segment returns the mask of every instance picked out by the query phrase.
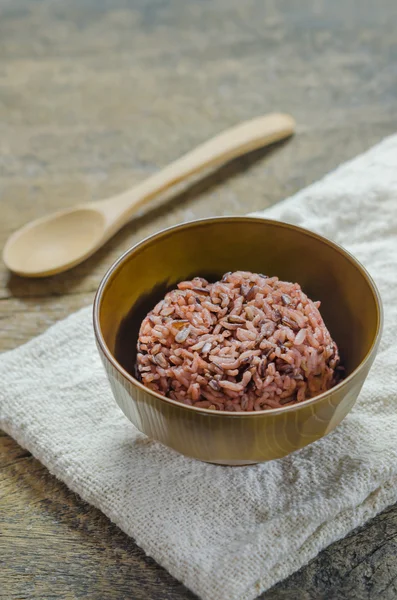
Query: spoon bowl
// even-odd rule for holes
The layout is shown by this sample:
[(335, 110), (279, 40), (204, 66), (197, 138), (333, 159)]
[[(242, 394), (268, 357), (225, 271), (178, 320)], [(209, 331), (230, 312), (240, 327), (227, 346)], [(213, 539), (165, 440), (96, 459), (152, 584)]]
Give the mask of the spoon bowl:
[(40, 219), (35, 220), (13, 234), (8, 240), (3, 251), (3, 259), (9, 269), (19, 275), (27, 277), (43, 277), (55, 274), (73, 267), (90, 256), (100, 247), (106, 228), (106, 220), (103, 214), (94, 208), (77, 207), (58, 212)]

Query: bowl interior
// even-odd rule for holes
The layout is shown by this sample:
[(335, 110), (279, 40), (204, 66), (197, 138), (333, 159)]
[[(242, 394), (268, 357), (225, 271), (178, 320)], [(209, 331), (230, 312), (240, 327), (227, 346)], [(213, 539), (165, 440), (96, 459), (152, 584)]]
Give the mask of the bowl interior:
[(136, 344), (140, 323), (149, 310), (179, 281), (199, 275), (214, 281), (228, 271), (247, 270), (272, 276), (277, 275), (280, 279), (299, 283), (311, 299), (321, 301), (320, 310), (326, 324), (339, 347), (342, 360), (348, 376), (360, 364), (370, 350), (379, 328), (380, 316), (376, 292), (364, 269), (350, 256), (330, 242), (299, 228), (282, 223), (251, 218), (234, 218), (230, 217), (192, 222), (163, 232), (145, 241), (124, 255), (106, 277), (100, 289), (98, 297), (100, 327), (107, 347), (124, 369), (133, 375), (136, 353)]

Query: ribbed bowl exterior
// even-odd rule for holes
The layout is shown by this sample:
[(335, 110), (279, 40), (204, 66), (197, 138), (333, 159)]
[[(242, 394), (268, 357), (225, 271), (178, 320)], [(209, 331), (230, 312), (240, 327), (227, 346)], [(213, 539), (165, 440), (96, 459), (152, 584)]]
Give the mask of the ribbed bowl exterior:
[(99, 346), (99, 350), (116, 401), (123, 412), (139, 431), (184, 455), (204, 461), (226, 465), (247, 465), (282, 457), (319, 439), (334, 429), (350, 411), (356, 400), (369, 369), (370, 364), (343, 388), (328, 394), (318, 402), (298, 405), (291, 411), (282, 410), (274, 414), (242, 415), (225, 415), (219, 412), (211, 414), (191, 410), (184, 406), (165, 402), (127, 380), (108, 360)]
[[(98, 291), (94, 307), (94, 325), (98, 348), (117, 404), (139, 431), (184, 455), (200, 460), (223, 465), (247, 465), (282, 457), (319, 439), (334, 429), (350, 411), (356, 400), (377, 352), (382, 328), (382, 307), (376, 288), (366, 272), (357, 261), (337, 246), (321, 237), (292, 226), (259, 219), (225, 218), (190, 223), (168, 230), (150, 238), (129, 251), (109, 270)], [(229, 413), (189, 407), (158, 395), (146, 388), (120, 366), (114, 356), (114, 330), (125, 312), (128, 301), (126, 287), (133, 280), (135, 297), (147, 292), (165, 268), (165, 264), (152, 266), (144, 250), (161, 252), (162, 239), (169, 244), (175, 234), (188, 236), (186, 244), (190, 243), (198, 229), (202, 230), (206, 222), (212, 227), (219, 225), (221, 234), (225, 236), (222, 226), (228, 227), (230, 222), (239, 228), (252, 226), (254, 234), (261, 223), (268, 239), (274, 228), (277, 237), (282, 232), (286, 244), (294, 245), (296, 233), (299, 248), (303, 248), (302, 239), (312, 247), (313, 257), (324, 252), (324, 243), (331, 255), (324, 255), (324, 260), (340, 260), (340, 269), (345, 269), (343, 276), (335, 269), (334, 285), (339, 285), (336, 277), (340, 276), (339, 304), (345, 302), (345, 310), (350, 312), (344, 324), (333, 318), (332, 307), (320, 285), (314, 292), (324, 296), (326, 309), (337, 336), (337, 342), (341, 341), (345, 358), (351, 372), (343, 382), (328, 392), (316, 398), (291, 406), (254, 413)], [(181, 281), (189, 271), (190, 265), (170, 265), (171, 276), (167, 274), (168, 280)], [(364, 298), (360, 313), (357, 317), (353, 311), (357, 298)], [(350, 335), (344, 334), (348, 323), (352, 325)], [(246, 240), (262, 238), (248, 233)], [(208, 259), (202, 271), (195, 265), (197, 274), (208, 268)], [(274, 272), (282, 274), (282, 262)], [(123, 315), (116, 318), (118, 304)], [(253, 270), (256, 264), (247, 266), (247, 270)], [(343, 285), (353, 287), (344, 292)], [(344, 307), (339, 306), (342, 315)]]

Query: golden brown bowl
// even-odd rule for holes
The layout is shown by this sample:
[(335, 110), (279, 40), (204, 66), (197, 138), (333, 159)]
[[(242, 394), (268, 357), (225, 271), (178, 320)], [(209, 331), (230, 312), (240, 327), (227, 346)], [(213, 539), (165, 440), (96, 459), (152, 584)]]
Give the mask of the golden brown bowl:
[[(353, 406), (375, 357), (382, 331), (382, 310), (380, 297), (373, 281), (358, 261), (345, 250), (325, 238), (298, 227), (274, 221), (247, 217), (223, 217), (199, 220), (174, 227), (150, 237), (127, 251), (109, 270), (100, 284), (94, 303), (94, 325), (98, 348), (116, 400), (123, 412), (142, 433), (189, 457), (225, 465), (245, 465), (282, 457), (317, 440), (331, 431), (339, 424)], [(339, 348), (347, 377), (330, 391), (297, 404), (258, 412), (223, 412), (187, 406), (162, 396), (148, 389), (133, 376), (139, 326), (146, 313), (179, 281), (202, 275), (215, 281), (227, 271), (245, 270), (279, 276), (282, 280), (298, 282), (311, 299), (321, 301), (321, 313)]]

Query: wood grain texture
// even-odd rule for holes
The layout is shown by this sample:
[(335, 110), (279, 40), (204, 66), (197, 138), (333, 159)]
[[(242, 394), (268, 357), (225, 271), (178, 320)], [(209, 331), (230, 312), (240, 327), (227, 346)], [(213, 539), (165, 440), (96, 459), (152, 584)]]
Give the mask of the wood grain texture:
[[(299, 2), (263, 0), (112, 0), (0, 0), (0, 245), (26, 221), (77, 202), (103, 198), (135, 184), (206, 139), (241, 120), (274, 111), (290, 112), (298, 121), (298, 134), (291, 141), (240, 159), (188, 188), (181, 188), (167, 205), (152, 206), (148, 213), (130, 223), (96, 255), (69, 273), (40, 281), (28, 281), (0, 272), (0, 350), (12, 349), (83, 305), (88, 305), (105, 270), (129, 245), (165, 226), (200, 216), (244, 213), (269, 206), (309, 184), (397, 129), (396, 1), (361, 2), (359, 15), (354, 0), (303, 0)], [(151, 560), (99, 512), (80, 500), (10, 438), (0, 434), (0, 598), (9, 599), (193, 599), (193, 595)], [(397, 599), (397, 507), (392, 507), (355, 533), (329, 547), (305, 568), (261, 596), (263, 600), (306, 599), (391, 600)]]

